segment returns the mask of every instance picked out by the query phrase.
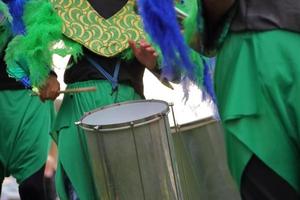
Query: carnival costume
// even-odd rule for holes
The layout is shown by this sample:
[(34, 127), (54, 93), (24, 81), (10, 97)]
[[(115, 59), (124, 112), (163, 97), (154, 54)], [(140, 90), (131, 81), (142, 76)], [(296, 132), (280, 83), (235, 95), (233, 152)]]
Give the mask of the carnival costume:
[(114, 1), (101, 0), (101, 1), (88, 0), (71, 1), (67, 0), (63, 1), (52, 0), (52, 4), (63, 22), (64, 41), (67, 47), (71, 45), (78, 50), (74, 55), (80, 55), (79, 57), (73, 56), (70, 61), (70, 67), (65, 71), (64, 80), (67, 84), (67, 88), (91, 87), (96, 87), (96, 92), (89, 92), (70, 95), (65, 95), (59, 112), (57, 116), (56, 123), (54, 129), (57, 140), (59, 153), (59, 161), (57, 173), (57, 190), (61, 199), (99, 199), (99, 191), (95, 190), (92, 174), (89, 164), (91, 158), (87, 154), (86, 138), (82, 130), (75, 126), (74, 122), (78, 121), (84, 113), (103, 106), (119, 102), (143, 98), (143, 75), (145, 67), (134, 58), (133, 53), (129, 47), (128, 40), (138, 41), (145, 38), (140, 18), (137, 13), (135, 2), (134, 0)]
[[(229, 165), (232, 174), (241, 190), (243, 197), (258, 195), (255, 199), (260, 199), (269, 195), (279, 199), (298, 199), (300, 191), (300, 180), (299, 125), (300, 111), (297, 103), (300, 98), (298, 90), (300, 86), (299, 80), (300, 62), (298, 54), (300, 35), (299, 13), (300, 3), (292, 0), (286, 1), (273, 1), (239, 0), (228, 12), (214, 29), (210, 29), (210, 25), (205, 17), (205, 11), (202, 6), (203, 2), (195, 1), (198, 14), (194, 21), (197, 23), (193, 32), (201, 36), (200, 52), (211, 55), (217, 52), (217, 61), (214, 79), (215, 90), (220, 116), (225, 130)], [(163, 20), (158, 17), (154, 23), (151, 17), (160, 15), (160, 10), (173, 10), (173, 2), (167, 0), (163, 2), (152, 0), (141, 0), (140, 4), (143, 18), (148, 25), (147, 30), (153, 38), (159, 38), (151, 32)], [(259, 165), (261, 172), (266, 171), (263, 178), (258, 178), (257, 174), (248, 175)], [(166, 39), (162, 37), (154, 40), (161, 48), (165, 48), (164, 43), (159, 41)], [(175, 58), (165, 56), (168, 64), (177, 59), (180, 54), (176, 54)], [(170, 25), (162, 27), (169, 29)], [(242, 186), (247, 182), (248, 186)], [(251, 177), (253, 182), (249, 183)]]
[[(24, 67), (23, 62), (33, 67), (45, 68), (45, 62), (40, 60), (37, 56), (44, 53), (42, 43), (36, 36), (43, 32), (49, 34), (52, 30), (52, 26), (48, 27), (45, 20), (35, 19), (37, 15), (42, 18), (42, 13), (48, 15), (51, 11), (51, 4), (41, 1), (30, 1), (22, 2), (10, 1), (0, 2), (0, 3), (0, 73), (0, 111), (1, 115), (0, 126), (0, 183), (2, 183), (4, 177), (10, 175), (14, 176), (19, 184), (19, 191), (21, 198), (28, 199), (39, 198), (44, 199), (45, 192), (43, 186), (43, 167), (46, 161), (48, 152), (49, 135), (53, 121), (54, 113), (53, 102), (48, 102), (42, 103), (38, 96), (31, 95), (31, 91), (27, 90), (25, 86), (31, 87), (28, 83), (28, 74), (22, 70), (32, 70), (32, 68)], [(47, 78), (50, 68), (49, 70), (33, 72), (31, 77), (34, 83), (41, 82), (40, 78), (44, 76), (43, 81)], [(9, 77), (5, 70), (12, 71), (11, 76), (23, 81), (23, 84)], [(14, 76), (18, 70), (18, 78)], [(35, 181), (32, 186), (31, 181)], [(41, 24), (42, 20), (45, 24)], [(47, 16), (42, 19), (47, 19)]]

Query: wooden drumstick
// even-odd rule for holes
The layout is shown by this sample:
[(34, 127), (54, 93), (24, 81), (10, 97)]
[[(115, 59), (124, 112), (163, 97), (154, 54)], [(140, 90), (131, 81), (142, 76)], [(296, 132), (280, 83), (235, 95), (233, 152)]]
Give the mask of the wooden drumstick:
[(80, 88), (68, 89), (59, 91), (60, 94), (73, 93), (88, 92), (92, 91), (96, 91), (96, 87), (84, 87)]
[[(82, 87), (80, 88), (69, 89), (63, 90), (61, 90), (57, 93), (61, 94), (65, 94), (76, 93), (85, 92), (96, 91), (96, 87)], [(39, 93), (38, 91), (33, 91), (33, 93), (31, 95), (35, 96), (40, 94)]]

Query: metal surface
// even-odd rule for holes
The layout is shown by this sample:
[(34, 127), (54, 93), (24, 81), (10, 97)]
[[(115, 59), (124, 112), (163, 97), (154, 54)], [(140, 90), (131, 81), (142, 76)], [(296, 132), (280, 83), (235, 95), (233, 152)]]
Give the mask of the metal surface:
[(172, 134), (175, 148), (176, 156), (179, 172), (181, 186), (183, 194), (185, 200), (240, 200), (239, 193), (233, 181), (228, 169), (226, 159), (223, 132), (222, 128), (219, 123), (212, 118), (203, 119), (178, 126), (176, 131), (175, 127), (172, 128)]
[(134, 101), (130, 101), (124, 102), (102, 107), (98, 109), (91, 111), (87, 113), (82, 117), (78, 123), (81, 127), (89, 130), (93, 129), (97, 129), (97, 131), (105, 131), (105, 129), (126, 128), (124, 127), (130, 128), (134, 123), (134, 127), (141, 123), (149, 122), (152, 119), (165, 115), (169, 112), (169, 108), (167, 103), (163, 101), (159, 100), (138, 100)]
[[(81, 123), (80, 126), (84, 128), (88, 146), (89, 156), (95, 184), (99, 199), (104, 200), (182, 200), (178, 176), (174, 167), (176, 162), (174, 152), (174, 147), (171, 138), (170, 128), (166, 114), (169, 110), (167, 102), (153, 100), (149, 101), (144, 100), (123, 103), (99, 109), (84, 116), (82, 121), (91, 114), (95, 117), (101, 116), (101, 113), (94, 114), (97, 112), (107, 113), (107, 109), (116, 113), (110, 115), (117, 117), (116, 121), (122, 124), (115, 123), (112, 117), (111, 121), (98, 125), (95, 129), (95, 124)], [(114, 109), (114, 106), (123, 108), (121, 109), (126, 119), (120, 119), (119, 113), (120, 109)], [(143, 111), (145, 115), (139, 119), (127, 115), (142, 116)], [(150, 104), (151, 112), (145, 112)], [(133, 108), (135, 104), (139, 105), (137, 109)], [(93, 123), (99, 119), (96, 119), (91, 122)], [(134, 122), (129, 120), (134, 118)], [(102, 116), (107, 118), (107, 115)]]

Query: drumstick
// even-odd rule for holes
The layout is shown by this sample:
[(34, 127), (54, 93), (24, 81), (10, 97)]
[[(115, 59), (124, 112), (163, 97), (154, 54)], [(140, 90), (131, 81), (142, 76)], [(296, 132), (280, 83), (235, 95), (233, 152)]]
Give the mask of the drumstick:
[[(60, 94), (65, 94), (76, 93), (85, 92), (96, 91), (96, 87), (80, 87), (82, 88), (77, 88), (71, 89), (61, 90), (57, 92)], [(38, 96), (39, 94), (39, 92), (37, 91), (32, 91), (34, 92), (30, 95), (34, 96)]]
[(76, 93), (83, 92), (96, 91), (96, 87), (82, 87), (80, 88), (68, 89), (59, 91), (60, 95), (62, 92), (63, 94), (70, 93)]

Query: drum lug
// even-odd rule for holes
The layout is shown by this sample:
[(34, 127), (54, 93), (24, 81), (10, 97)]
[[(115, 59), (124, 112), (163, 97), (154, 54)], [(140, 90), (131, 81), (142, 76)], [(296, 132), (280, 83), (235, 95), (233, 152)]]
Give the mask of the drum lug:
[(76, 126), (83, 124), (80, 122), (82, 121), (78, 121), (74, 123)]

